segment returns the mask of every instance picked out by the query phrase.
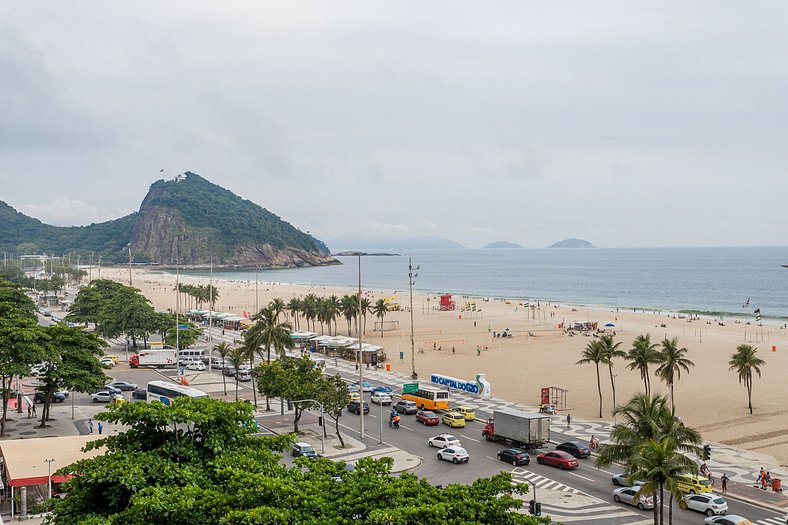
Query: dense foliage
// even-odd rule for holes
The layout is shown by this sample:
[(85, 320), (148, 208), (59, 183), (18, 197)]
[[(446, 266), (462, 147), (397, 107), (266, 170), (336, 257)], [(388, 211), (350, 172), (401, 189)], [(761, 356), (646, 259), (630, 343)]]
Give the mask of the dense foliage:
[(51, 524), (235, 524), (239, 525), (272, 524), (434, 524), (457, 523), (506, 525), (547, 523), (547, 519), (532, 517), (513, 511), (522, 503), (508, 494), (527, 491), (527, 486), (512, 486), (510, 473), (503, 473), (469, 484), (437, 488), (409, 473), (396, 478), (390, 475), (391, 460), (360, 459), (354, 472), (345, 471), (343, 464), (323, 459), (298, 459), (295, 466), (287, 469), (281, 462), (281, 451), (288, 447), (293, 437), (261, 437), (254, 435), (251, 404), (207, 399), (178, 398), (170, 408), (160, 404), (126, 404), (112, 407), (96, 418), (129, 426), (128, 431), (94, 442), (87, 447), (106, 446), (106, 454), (78, 462), (60, 471), (75, 475), (65, 486), (68, 496), (52, 502)]

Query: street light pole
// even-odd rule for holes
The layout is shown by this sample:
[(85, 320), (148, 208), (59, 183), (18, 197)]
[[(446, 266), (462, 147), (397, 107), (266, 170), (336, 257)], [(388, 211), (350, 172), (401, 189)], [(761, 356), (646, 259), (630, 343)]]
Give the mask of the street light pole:
[[(360, 437), (364, 439), (364, 409), (363, 370), (362, 336), (360, 323), (357, 323), (358, 341), (358, 355), (357, 359), (359, 374), (360, 406)], [(358, 256), (358, 313), (361, 314), (361, 299), (362, 295), (361, 282), (361, 254), (359, 251)]]
[[(411, 257), (409, 257), (409, 274), (408, 272), (409, 280), (410, 304), (410, 310), (411, 332), (410, 337), (411, 349), (412, 371), (412, 378), (417, 380), (418, 376), (415, 367), (415, 354), (414, 331), (413, 299), (412, 287), (415, 283), (415, 279), (418, 275), (418, 273), (414, 274), (412, 264)], [(415, 269), (416, 270), (420, 269), (418, 265)]]
[[(383, 422), (384, 415), (383, 408), (383, 404), (381, 400), (380, 405), (380, 428), (379, 441), (379, 445), (380, 445), (384, 442), (382, 442)], [(363, 405), (362, 407), (362, 413), (363, 411)]]
[(46, 459), (43, 461), (47, 462), (48, 466), (48, 499), (51, 500), (52, 496), (51, 470), (51, 463), (55, 461), (55, 460), (56, 459), (52, 458), (50, 459)]
[(133, 286), (132, 281), (132, 260), (131, 243), (127, 244), (129, 256), (128, 260), (129, 272), (129, 287)]

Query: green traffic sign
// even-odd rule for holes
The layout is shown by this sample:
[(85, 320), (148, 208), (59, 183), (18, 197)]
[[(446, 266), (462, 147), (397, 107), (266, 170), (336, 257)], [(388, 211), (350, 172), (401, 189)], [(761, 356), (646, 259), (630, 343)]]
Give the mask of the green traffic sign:
[(417, 383), (406, 383), (408, 384), (403, 384), (403, 394), (414, 394), (417, 392), (419, 384)]

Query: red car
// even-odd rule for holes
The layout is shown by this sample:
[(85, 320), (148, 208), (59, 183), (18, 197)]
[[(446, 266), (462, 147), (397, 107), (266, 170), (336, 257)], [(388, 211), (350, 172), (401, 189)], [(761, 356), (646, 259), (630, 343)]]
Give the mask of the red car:
[(578, 460), (568, 453), (561, 451), (554, 451), (538, 455), (536, 459), (538, 464), (544, 464), (556, 467), (560, 469), (576, 469), (579, 465)]
[(416, 418), (417, 421), (427, 426), (437, 426), (440, 421), (437, 415), (430, 411), (422, 411), (417, 413)]

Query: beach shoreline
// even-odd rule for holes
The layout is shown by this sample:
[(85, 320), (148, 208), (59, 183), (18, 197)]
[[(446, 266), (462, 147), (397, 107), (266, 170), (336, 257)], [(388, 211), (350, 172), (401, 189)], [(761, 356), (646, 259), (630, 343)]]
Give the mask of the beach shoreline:
[[(763, 327), (726, 320), (721, 326), (715, 318), (700, 316), (696, 319), (673, 312), (634, 312), (616, 308), (570, 305), (539, 302), (538, 306), (527, 308), (515, 300), (454, 295), (457, 311), (437, 311), (438, 294), (413, 293), (415, 348), (425, 352), (415, 354), (416, 368), (421, 378), (433, 373), (468, 379), (485, 372), (494, 396), (532, 406), (538, 405), (541, 387), (556, 386), (569, 390), (567, 405), (560, 410), (590, 421), (598, 419), (599, 401), (594, 365), (576, 365), (584, 348), (596, 334), (570, 336), (558, 325), (586, 321), (616, 325), (608, 328), (626, 352), (635, 336), (650, 333), (654, 344), (665, 338), (678, 337), (680, 346), (688, 347), (687, 357), (695, 362), (689, 373), (683, 373), (674, 387), (678, 415), (689, 425), (699, 429), (708, 442), (729, 444), (775, 456), (779, 463), (788, 463), (788, 442), (779, 436), (788, 432), (788, 411), (781, 401), (788, 393), (780, 372), (788, 365), (788, 331), (764, 319)], [(214, 277), (213, 284), (219, 291), (215, 309), (240, 315), (266, 305), (275, 297), (287, 301), (311, 293), (321, 296), (356, 294), (358, 289), (250, 280), (239, 281)], [(364, 341), (385, 347), (392, 370), (411, 375), (410, 316), (405, 309), (409, 298), (406, 294), (397, 297), (404, 310), (389, 312), (383, 321), (395, 321), (396, 330), (372, 332), (375, 320), (370, 314)], [(767, 364), (762, 368), (763, 377), (755, 379), (753, 395), (754, 415), (748, 413), (746, 391), (728, 367), (728, 360), (742, 342), (756, 346)], [(175, 274), (133, 268), (132, 281), (158, 310), (175, 310)], [(612, 371), (618, 404), (644, 389), (639, 372), (627, 370), (627, 361), (617, 360)], [(610, 371), (601, 366), (603, 420), (611, 421), (612, 393)], [(128, 267), (102, 268), (102, 277), (129, 284)], [(181, 283), (208, 285), (208, 277), (188, 275), (177, 276)], [(385, 291), (362, 289), (371, 301), (391, 295)], [(652, 376), (653, 392), (667, 395), (667, 386)], [(340, 318), (337, 329), (338, 335), (347, 335), (347, 327)], [(477, 311), (459, 312), (466, 303), (476, 303)], [(492, 337), (507, 328), (512, 337)]]

